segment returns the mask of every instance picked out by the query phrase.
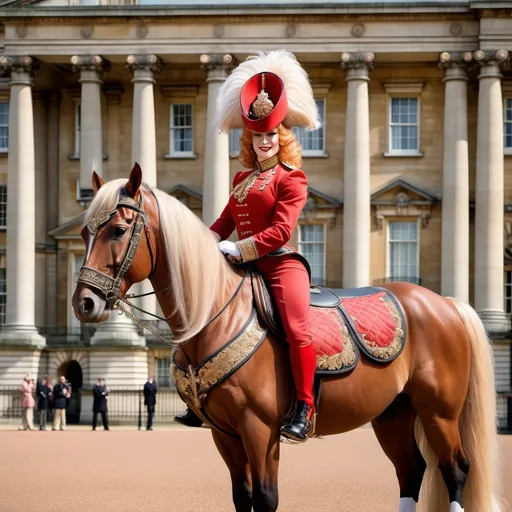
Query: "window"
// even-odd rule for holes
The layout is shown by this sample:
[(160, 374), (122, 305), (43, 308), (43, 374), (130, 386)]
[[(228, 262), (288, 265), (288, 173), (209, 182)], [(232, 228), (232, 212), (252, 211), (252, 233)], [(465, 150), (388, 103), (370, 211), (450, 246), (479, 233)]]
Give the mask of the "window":
[(0, 268), (0, 324), (5, 324), (6, 320), (6, 301), (7, 297), (6, 288), (6, 268)]
[(240, 128), (230, 129), (229, 140), (229, 153), (230, 157), (236, 157), (239, 155), (240, 147), (240, 138), (242, 134), (243, 130)]
[(293, 128), (293, 130), (296, 135), (298, 140), (302, 147), (302, 156), (325, 156), (325, 99), (315, 99), (319, 114), (319, 118), (322, 124), (318, 129), (312, 131), (308, 131), (304, 128)]
[(0, 229), (6, 229), (7, 215), (7, 186), (5, 185), (0, 185)]
[(506, 271), (505, 272), (505, 312), (511, 314), (512, 312), (512, 271), (508, 270)]
[(4, 153), (8, 151), (9, 133), (9, 103), (3, 102), (0, 105), (0, 152)]
[(167, 387), (167, 388), (171, 386), (171, 358), (155, 358), (156, 378), (156, 382), (159, 387)]
[(510, 97), (505, 99), (504, 104), (504, 144), (505, 152), (512, 155), (512, 97)]
[(401, 97), (399, 98), (390, 98), (389, 131), (389, 152), (395, 154), (419, 154), (419, 97)]
[(74, 152), (76, 157), (80, 156), (81, 128), (81, 105), (78, 101), (75, 106), (75, 147)]
[(170, 123), (170, 156), (193, 156), (193, 138), (192, 115), (192, 104), (171, 104)]
[(310, 265), (312, 273), (312, 283), (318, 285), (325, 285), (325, 259), (326, 255), (325, 246), (325, 224), (308, 224), (306, 225), (300, 225), (299, 234), (299, 252), (306, 258)]
[(396, 281), (417, 282), (419, 277), (418, 230), (418, 221), (390, 221), (388, 225), (388, 279)]

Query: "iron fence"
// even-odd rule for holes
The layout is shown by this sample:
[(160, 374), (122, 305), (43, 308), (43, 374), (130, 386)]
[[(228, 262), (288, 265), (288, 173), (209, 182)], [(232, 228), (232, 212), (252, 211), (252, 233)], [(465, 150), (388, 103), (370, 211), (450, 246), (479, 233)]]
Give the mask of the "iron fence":
[[(146, 408), (144, 404), (144, 397), (142, 387), (134, 387), (108, 386), (109, 395), (107, 399), (109, 419), (112, 424), (129, 424), (138, 425), (145, 424), (146, 418)], [(156, 398), (157, 402), (153, 422), (157, 424), (171, 424), (175, 415), (184, 412), (186, 405), (182, 401), (174, 388), (159, 388)], [(79, 422), (88, 424), (91, 418), (93, 402), (92, 387), (73, 390), (72, 397), (68, 399), (67, 412), (68, 417), (77, 417)], [(20, 388), (16, 386), (0, 387), (0, 420), (8, 420), (21, 418), (22, 410), (19, 404), (20, 400)]]
[[(145, 425), (146, 415), (143, 392), (140, 387), (131, 387), (109, 386), (108, 405), (109, 420), (113, 424), (137, 425), (139, 428)], [(183, 412), (186, 407), (174, 388), (158, 388), (157, 401), (153, 422), (162, 425), (173, 423), (174, 416)], [(67, 409), (67, 418), (78, 417), (81, 424), (89, 424), (92, 416), (92, 388), (85, 388), (74, 394), (69, 401)], [(22, 410), (19, 404), (20, 398), (20, 390), (18, 386), (0, 387), (0, 420), (21, 419)], [(512, 433), (512, 391), (497, 390), (497, 411), (498, 429), (500, 433)]]

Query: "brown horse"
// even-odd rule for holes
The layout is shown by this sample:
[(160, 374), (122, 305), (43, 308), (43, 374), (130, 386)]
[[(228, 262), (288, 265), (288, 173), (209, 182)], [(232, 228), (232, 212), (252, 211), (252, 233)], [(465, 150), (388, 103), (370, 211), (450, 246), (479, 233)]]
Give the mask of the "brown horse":
[[(491, 348), (481, 320), (470, 306), (413, 284), (393, 283), (386, 286), (400, 302), (407, 324), (407, 344), (398, 358), (386, 365), (378, 365), (363, 357), (349, 374), (324, 378), (315, 432), (325, 435), (339, 434), (371, 422), (381, 446), (395, 467), (400, 489), (400, 511), (416, 511), (416, 501), (425, 510), (436, 512), (462, 510), (463, 500), (468, 512), (488, 512), (501, 510), (495, 495), (498, 477), (494, 379)], [(239, 334), (251, 315), (253, 304), (251, 287), (242, 281), (243, 271), (227, 262), (218, 250), (216, 237), (185, 206), (165, 193), (142, 184), (142, 172), (136, 163), (128, 180), (116, 180), (105, 184), (95, 173), (93, 179), (95, 197), (88, 210), (83, 235), (87, 248), (84, 265), (73, 299), (75, 314), (81, 322), (102, 322), (134, 283), (149, 278), (178, 346), (176, 360), (180, 365), (194, 367)], [(231, 474), (233, 501), (236, 512), (270, 512), (278, 509), (278, 473), (281, 423), (293, 400), (293, 388), (285, 342), (268, 335), (247, 362), (209, 393), (202, 404), (211, 422), (213, 439)], [(198, 413), (197, 402), (186, 398), (189, 406)]]

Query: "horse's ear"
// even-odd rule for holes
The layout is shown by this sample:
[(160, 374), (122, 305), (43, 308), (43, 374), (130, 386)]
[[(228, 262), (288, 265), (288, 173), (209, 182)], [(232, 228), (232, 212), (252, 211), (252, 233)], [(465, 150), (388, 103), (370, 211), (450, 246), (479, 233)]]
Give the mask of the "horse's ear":
[(95, 194), (97, 193), (100, 188), (104, 185), (104, 181), (103, 180), (96, 172), (97, 171), (93, 171), (92, 180), (93, 189)]
[(142, 181), (142, 171), (139, 164), (135, 162), (130, 175), (126, 188), (128, 195), (134, 199), (137, 199)]

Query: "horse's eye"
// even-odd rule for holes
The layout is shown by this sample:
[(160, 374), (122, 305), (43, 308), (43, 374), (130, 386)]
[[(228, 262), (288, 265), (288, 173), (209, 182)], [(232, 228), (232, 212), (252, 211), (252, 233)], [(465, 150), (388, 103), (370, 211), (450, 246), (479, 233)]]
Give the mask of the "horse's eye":
[(117, 238), (121, 238), (126, 232), (126, 228), (120, 227), (115, 227), (114, 230), (114, 237)]

